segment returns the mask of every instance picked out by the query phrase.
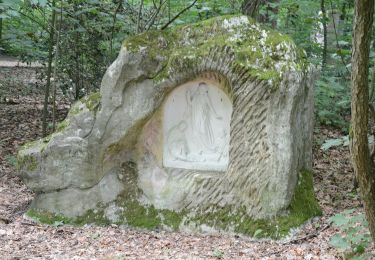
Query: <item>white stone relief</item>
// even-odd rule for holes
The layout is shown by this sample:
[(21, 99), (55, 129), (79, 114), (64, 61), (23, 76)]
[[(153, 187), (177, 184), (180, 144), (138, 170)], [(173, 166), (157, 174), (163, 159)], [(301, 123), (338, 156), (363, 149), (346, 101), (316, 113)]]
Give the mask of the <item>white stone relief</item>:
[(180, 86), (171, 93), (166, 102), (164, 109), (164, 116), (163, 133), (164, 137), (163, 158), (163, 163), (165, 167), (169, 167), (200, 170), (226, 171), (228, 165), (229, 157), (230, 126), (230, 122), (232, 111), (232, 106), (231, 102), (225, 93), (213, 84), (205, 81), (193, 81)]

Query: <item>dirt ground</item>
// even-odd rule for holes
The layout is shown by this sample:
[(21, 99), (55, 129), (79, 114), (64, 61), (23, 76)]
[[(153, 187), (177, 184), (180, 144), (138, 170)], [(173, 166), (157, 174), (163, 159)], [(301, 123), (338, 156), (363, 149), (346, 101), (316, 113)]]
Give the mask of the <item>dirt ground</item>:
[[(298, 230), (294, 230), (293, 235), (281, 241), (258, 240), (233, 234), (195, 234), (160, 231), (150, 231), (115, 225), (103, 227), (88, 225), (82, 227), (72, 226), (51, 226), (35, 223), (22, 216), (35, 195), (15, 175), (16, 151), (23, 143), (41, 137), (41, 115), (43, 98), (40, 89), (25, 93), (19, 90), (11, 92), (7, 91), (7, 99), (0, 100), (0, 259), (86, 259), (90, 258), (105, 259), (345, 259), (344, 253), (330, 246), (329, 239), (340, 230), (330, 223), (330, 217), (346, 209), (355, 208), (356, 212), (364, 212), (359, 197), (353, 188), (352, 179), (353, 172), (351, 167), (348, 148), (340, 146), (323, 152), (320, 148), (322, 139), (338, 137), (341, 133), (333, 129), (315, 128), (314, 163), (314, 177), (316, 194), (323, 211), (323, 216), (312, 219)], [(61, 99), (58, 105), (59, 120), (63, 119), (67, 113), (69, 105)], [(375, 254), (374, 247), (366, 247), (366, 253)], [(1, 85), (0, 77), (0, 89), (9, 88), (8, 83)], [(34, 84), (34, 88), (38, 88), (38, 84)]]

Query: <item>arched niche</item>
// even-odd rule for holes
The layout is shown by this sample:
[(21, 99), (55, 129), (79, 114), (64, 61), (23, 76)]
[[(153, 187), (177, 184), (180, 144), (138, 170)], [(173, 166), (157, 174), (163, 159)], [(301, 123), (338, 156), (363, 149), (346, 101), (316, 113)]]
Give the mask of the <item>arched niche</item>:
[(229, 163), (230, 124), (232, 112), (232, 103), (228, 96), (219, 86), (218, 82), (202, 79), (198, 79), (186, 83), (174, 89), (168, 96), (163, 109), (163, 167), (208, 171), (226, 171)]

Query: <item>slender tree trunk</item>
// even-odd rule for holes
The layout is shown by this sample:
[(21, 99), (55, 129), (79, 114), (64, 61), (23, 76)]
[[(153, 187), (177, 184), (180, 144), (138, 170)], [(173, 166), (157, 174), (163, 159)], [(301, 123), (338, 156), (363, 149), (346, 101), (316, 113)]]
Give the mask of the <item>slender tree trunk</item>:
[(141, 0), (141, 2), (139, 8), (137, 22), (137, 28), (136, 32), (138, 33), (142, 32), (141, 29), (141, 20), (142, 12), (144, 1), (145, 0)]
[(170, 0), (168, 0), (168, 19), (170, 22), (171, 18), (171, 5)]
[(79, 63), (80, 57), (79, 57), (80, 55), (78, 49), (78, 47), (76, 47), (76, 51), (74, 59), (75, 61), (75, 69), (76, 67), (75, 76), (75, 99), (76, 101), (79, 100), (80, 82), (80, 61)]
[[(80, 34), (77, 30), (79, 26), (77, 24), (73, 27), (74, 29), (74, 39), (73, 48), (74, 50), (72, 59), (74, 60), (74, 64), (75, 64), (73, 72), (73, 79), (75, 86), (74, 100), (77, 101), (79, 98), (79, 92), (81, 88), (80, 84), (80, 80), (81, 74), (80, 76), (81, 71), (80, 64), (80, 58), (81, 54), (80, 53), (81, 49), (80, 38)], [(75, 14), (81, 8), (77, 2), (74, 2), (73, 9)], [(81, 18), (79, 14), (79, 17), (75, 17), (81, 21)]]
[(327, 61), (327, 48), (328, 44), (327, 33), (327, 16), (325, 6), (325, 0), (321, 0), (321, 8), (322, 16), (323, 34), (323, 41), (322, 60), (322, 69), (324, 69), (326, 65)]
[(56, 129), (56, 98), (57, 90), (56, 86), (57, 72), (57, 65), (59, 57), (60, 36), (61, 32), (62, 24), (62, 12), (63, 10), (62, 3), (59, 4), (61, 4), (60, 8), (60, 12), (59, 27), (57, 32), (56, 43), (56, 50), (54, 58), (54, 63), (55, 65), (53, 69), (53, 78), (55, 79), (52, 85), (53, 87), (53, 93), (52, 98), (53, 108), (52, 117), (53, 131), (57, 130)]
[(111, 34), (110, 43), (110, 55), (112, 59), (113, 51), (113, 42), (115, 30), (116, 26), (117, 14), (120, 10), (122, 6), (122, 0), (120, 0), (114, 12), (113, 19)]
[(372, 26), (374, 7), (374, 0), (355, 0), (355, 14), (353, 26), (353, 41), (352, 64), (352, 102), (351, 106), (352, 112), (352, 117), (351, 150), (354, 170), (357, 177), (363, 200), (367, 219), (369, 223), (369, 228), (374, 242), (375, 240), (375, 176), (374, 163), (371, 159), (368, 143), (368, 136), (369, 92), (368, 87), (369, 65), (369, 56)]
[[(2, 43), (2, 39), (3, 27), (3, 20), (4, 19), (0, 18), (0, 47)], [(0, 4), (1, 3), (4, 1), (0, 0)], [(2, 12), (3, 11), (0, 11), (0, 15)]]
[(49, 40), (48, 59), (47, 76), (47, 80), (45, 90), (45, 95), (44, 102), (42, 130), (43, 137), (47, 136), (47, 125), (49, 96), (51, 81), (52, 67), (53, 53), (55, 25), (55, 16), (56, 12), (55, 11), (56, 1), (54, 0), (52, 2), (52, 14), (49, 33)]
[(242, 8), (242, 13), (251, 17), (255, 19), (257, 18), (259, 10), (260, 5), (262, 0), (246, 0), (242, 3), (241, 10)]
[(347, 4), (345, 1), (342, 5), (341, 10), (341, 14), (340, 19), (343, 21), (345, 21), (347, 17)]
[(2, 34), (3, 20), (4, 19), (0, 18), (0, 45), (2, 41)]
[[(270, 4), (274, 4), (279, 2), (279, 0), (244, 0), (242, 3), (241, 10), (242, 8), (242, 13), (251, 17), (257, 20), (261, 23), (270, 23), (273, 28), (276, 28), (277, 24), (277, 20), (272, 18), (271, 14), (276, 15), (277, 15), (278, 11), (278, 6), (274, 7)], [(262, 5), (266, 7), (266, 14), (264, 15), (259, 15), (259, 11)]]

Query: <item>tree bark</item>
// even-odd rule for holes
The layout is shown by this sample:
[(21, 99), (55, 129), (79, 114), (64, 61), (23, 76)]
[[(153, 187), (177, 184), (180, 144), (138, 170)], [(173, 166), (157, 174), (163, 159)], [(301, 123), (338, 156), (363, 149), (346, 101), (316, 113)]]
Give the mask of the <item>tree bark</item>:
[(351, 78), (352, 88), (352, 104), (351, 102), (352, 116), (351, 148), (353, 167), (356, 174), (364, 203), (365, 211), (373, 241), (375, 241), (375, 176), (374, 163), (371, 159), (368, 143), (368, 137), (369, 91), (368, 87), (369, 65), (369, 57), (372, 25), (374, 9), (374, 0), (355, 0), (355, 14), (353, 26), (353, 41), (352, 64), (352, 74)]
[(242, 3), (241, 10), (242, 8), (242, 13), (251, 17), (255, 19), (256, 19), (258, 14), (260, 5), (262, 0), (246, 0)]
[(120, 10), (122, 7), (122, 1), (119, 1), (119, 2), (114, 12), (113, 17), (112, 28), (111, 32), (110, 45), (110, 54), (112, 58), (113, 52), (113, 43), (114, 35), (116, 27), (117, 14)]
[(44, 138), (47, 134), (47, 125), (48, 111), (48, 107), (50, 91), (51, 79), (52, 71), (53, 49), (54, 43), (55, 21), (55, 16), (56, 12), (55, 11), (56, 1), (54, 0), (52, 2), (52, 14), (49, 33), (49, 42), (48, 57), (47, 76), (47, 80), (45, 88), (45, 92), (44, 105), (42, 123), (42, 133)]
[(144, 0), (141, 0), (141, 2), (139, 8), (137, 21), (137, 25), (136, 32), (138, 33), (142, 32), (141, 29), (141, 22), (142, 10), (144, 2)]
[(323, 34), (323, 41), (322, 60), (322, 69), (324, 69), (326, 65), (327, 61), (327, 48), (328, 44), (327, 33), (327, 16), (325, 6), (325, 0), (321, 0), (321, 8), (322, 16)]
[(54, 63), (55, 65), (53, 69), (53, 74), (54, 81), (52, 85), (53, 89), (52, 102), (53, 106), (52, 117), (52, 123), (53, 131), (57, 130), (56, 129), (56, 114), (57, 110), (56, 106), (56, 102), (57, 88), (56, 84), (57, 74), (57, 65), (59, 57), (60, 45), (60, 36), (62, 28), (62, 22), (63, 6), (61, 2), (60, 4), (60, 13), (59, 26), (57, 31), (56, 44), (56, 49), (54, 57)]
[[(0, 47), (2, 43), (2, 35), (3, 29), (2, 31), (3, 27), (3, 20), (4, 19), (0, 18)], [(2, 3), (2, 0), (0, 0), (0, 3)], [(0, 11), (0, 15), (2, 12), (3, 11)]]
[(4, 19), (0, 18), (0, 45), (2, 41), (2, 34), (3, 20)]

